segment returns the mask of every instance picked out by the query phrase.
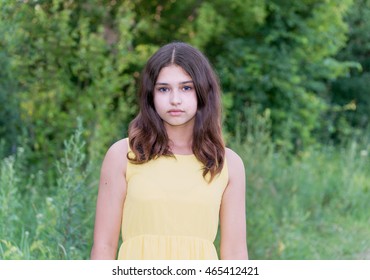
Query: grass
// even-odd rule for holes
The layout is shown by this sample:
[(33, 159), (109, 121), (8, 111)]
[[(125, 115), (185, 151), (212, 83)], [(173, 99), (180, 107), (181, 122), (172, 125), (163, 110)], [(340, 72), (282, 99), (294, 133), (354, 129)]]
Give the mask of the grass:
[(370, 165), (369, 158), (364, 151), (370, 147), (361, 147), (355, 143), (347, 147), (337, 148), (325, 147), (313, 148), (299, 156), (288, 159), (284, 154), (274, 153), (271, 148), (267, 154), (254, 149), (252, 145), (239, 145), (238, 149), (243, 158), (246, 165), (247, 181), (247, 210), (248, 242), (251, 259), (357, 259), (370, 249), (370, 230), (368, 226), (370, 222), (370, 203), (370, 176), (368, 172)]
[[(370, 167), (369, 146), (354, 143), (345, 147), (318, 147), (309, 149), (298, 155), (293, 157), (282, 151), (276, 152), (267, 134), (259, 129), (260, 133), (255, 133), (247, 139), (234, 141), (229, 144), (244, 159), (247, 179), (247, 218), (249, 255), (251, 259), (369, 259), (370, 247), (370, 203)], [(80, 129), (65, 143), (65, 156), (54, 166), (59, 174), (54, 186), (45, 186), (45, 174), (41, 171), (35, 174), (29, 174), (25, 163), (22, 149), (15, 155), (2, 160), (0, 164), (0, 226), (0, 259), (88, 259), (92, 242), (96, 195), (100, 163), (87, 164)]]

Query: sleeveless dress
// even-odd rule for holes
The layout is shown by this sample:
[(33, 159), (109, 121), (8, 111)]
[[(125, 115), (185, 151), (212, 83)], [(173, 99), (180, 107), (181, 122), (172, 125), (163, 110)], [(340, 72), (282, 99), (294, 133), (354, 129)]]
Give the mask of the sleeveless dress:
[(202, 165), (194, 155), (180, 155), (176, 154), (175, 157), (161, 157), (139, 165), (133, 164), (128, 161), (126, 173), (127, 189), (123, 210), (122, 227), (122, 242), (117, 259), (140, 260), (148, 259), (155, 260), (206, 260), (219, 259), (213, 243), (218, 229), (220, 205), (223, 193), (228, 183), (228, 172), (226, 158), (222, 172), (209, 183), (202, 177)]

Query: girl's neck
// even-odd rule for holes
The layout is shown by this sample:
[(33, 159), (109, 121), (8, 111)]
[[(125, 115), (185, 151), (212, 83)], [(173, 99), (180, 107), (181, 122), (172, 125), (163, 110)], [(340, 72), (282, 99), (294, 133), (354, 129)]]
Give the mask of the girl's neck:
[(175, 154), (191, 154), (193, 153), (192, 149), (193, 135), (193, 129), (181, 127), (166, 127), (167, 134), (169, 138), (169, 144), (171, 151)]

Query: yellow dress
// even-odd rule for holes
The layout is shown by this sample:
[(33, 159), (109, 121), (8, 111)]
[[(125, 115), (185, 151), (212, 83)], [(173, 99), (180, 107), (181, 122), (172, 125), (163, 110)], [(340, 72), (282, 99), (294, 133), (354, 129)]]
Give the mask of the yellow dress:
[(213, 243), (217, 233), (221, 199), (228, 182), (228, 172), (226, 160), (222, 171), (209, 185), (202, 175), (202, 165), (194, 155), (175, 155), (175, 157), (160, 157), (145, 164), (137, 165), (128, 162), (126, 173), (127, 187), (126, 197), (123, 209), (122, 228), (122, 243), (119, 250), (118, 259), (138, 260), (142, 259), (173, 260), (198, 260), (203, 259), (207, 260), (218, 259), (217, 253)]

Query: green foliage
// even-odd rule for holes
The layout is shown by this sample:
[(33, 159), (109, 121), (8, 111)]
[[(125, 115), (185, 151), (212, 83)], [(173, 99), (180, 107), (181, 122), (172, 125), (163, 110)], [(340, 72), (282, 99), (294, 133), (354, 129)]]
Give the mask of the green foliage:
[(13, 230), (18, 227), (8, 227), (4, 225), (11, 224), (19, 224), (19, 218), (17, 214), (21, 205), (18, 188), (19, 180), (16, 175), (15, 170), (15, 156), (10, 156), (2, 161), (0, 173), (0, 206), (1, 204), (0, 220), (4, 223), (0, 230), (0, 236), (13, 236), (17, 233)]
[[(90, 171), (90, 167), (86, 166), (86, 156), (83, 152), (85, 143), (82, 139), (82, 130), (80, 127), (67, 143), (65, 143), (64, 157), (57, 163), (56, 168), (58, 171), (58, 180), (52, 196), (46, 197), (43, 206), (36, 215), (37, 223), (35, 239), (45, 241), (45, 244), (39, 244), (38, 250), (41, 258), (76, 259), (81, 258), (81, 253), (87, 254), (91, 246), (91, 242), (94, 211), (85, 211), (88, 209), (93, 209), (95, 202), (93, 198), (95, 194), (94, 189), (87, 179)], [(54, 244), (50, 253), (43, 248), (46, 244)]]
[(342, 141), (352, 137), (354, 133), (356, 137), (361, 137), (363, 131), (370, 124), (370, 97), (369, 93), (370, 83), (370, 27), (370, 1), (364, 0), (355, 0), (353, 5), (346, 17), (349, 27), (349, 33), (347, 45), (341, 51), (337, 57), (342, 60), (349, 60), (358, 61), (361, 65), (360, 69), (355, 69), (345, 77), (336, 80), (332, 82), (329, 98), (330, 102), (342, 108), (344, 110), (331, 112), (329, 116), (333, 123), (337, 123), (336, 128), (331, 131), (330, 136), (338, 141)]
[[(10, 66), (11, 60), (6, 52), (2, 51), (4, 42), (0, 39), (0, 108), (0, 139), (3, 139), (4, 143), (4, 153), (8, 154), (15, 151), (16, 147), (16, 141), (15, 141), (20, 130), (20, 112), (19, 107), (17, 101), (17, 96), (15, 80), (14, 74), (10, 70)], [(0, 24), (0, 34), (5, 34), (4, 30), (3, 30), (6, 26)]]
[[(361, 250), (355, 234), (362, 238), (361, 246), (369, 246), (366, 215), (370, 181), (365, 169), (369, 167), (369, 144), (350, 146), (352, 142), (369, 140), (369, 57), (370, 5), (368, 0), (312, 0), (294, 1), (278, 0), (152, 1), (134, 0), (115, 1), (105, 0), (79, 1), (22, 1), (2, 0), (0, 5), (0, 153), (2, 157), (0, 173), (0, 224), (9, 226), (0, 228), (0, 259), (88, 259), (92, 235), (92, 216), (94, 212), (96, 175), (104, 152), (115, 139), (126, 136), (128, 123), (137, 112), (136, 91), (140, 71), (150, 55), (162, 44), (175, 40), (187, 41), (206, 53), (219, 75), (224, 94), (224, 130), (228, 144), (239, 152), (245, 161), (248, 184), (248, 238), (251, 258), (356, 258), (349, 249)], [(319, 143), (340, 143), (341, 149), (320, 147)], [(76, 118), (85, 125), (70, 139), (76, 128)]]
[(321, 147), (308, 149), (297, 157), (289, 157), (284, 151), (276, 152), (269, 138), (268, 120), (268, 114), (249, 119), (250, 123), (257, 124), (251, 129), (253, 137), (249, 137), (245, 142), (231, 142), (231, 146), (240, 154), (244, 161), (246, 169), (247, 187), (247, 225), (249, 254), (251, 259), (356, 259), (369, 249), (370, 243), (368, 224), (369, 220), (368, 213), (370, 209), (368, 202), (370, 198), (370, 182), (368, 175), (370, 164), (368, 139), (361, 143), (353, 142), (349, 145), (340, 148), (328, 147)]
[[(92, 2), (87, 3), (58, 1), (44, 2), (14, 3), (14, 1), (6, 1), (2, 3), (3, 12), (0, 23), (5, 37), (2, 54), (12, 57), (8, 72), (12, 72), (17, 86), (23, 126), (28, 130), (29, 143), (34, 151), (32, 162), (36, 166), (42, 163), (48, 165), (61, 155), (58, 152), (67, 136), (73, 131), (75, 119), (80, 115), (86, 124), (89, 143), (88, 149), (93, 158), (101, 155), (103, 145), (112, 142), (110, 132), (118, 136), (123, 129), (122, 124), (127, 124), (128, 116), (132, 116), (136, 106), (132, 106), (135, 79), (132, 72), (127, 70), (136, 62), (135, 56), (141, 51), (131, 52), (132, 35), (130, 31), (132, 14), (124, 6), (116, 7), (112, 4), (105, 7)], [(116, 18), (110, 16), (117, 12)]]
[[(280, 1), (259, 1), (251, 11), (252, 15), (245, 19), (246, 23), (240, 22), (242, 17), (227, 17), (230, 28), (219, 38), (218, 47), (213, 53), (216, 57), (216, 65), (219, 72), (225, 93), (230, 96), (233, 104), (227, 113), (226, 124), (228, 132), (235, 133), (234, 119), (240, 119), (245, 122), (248, 116), (244, 112), (244, 108), (257, 105), (261, 108), (270, 108), (273, 127), (272, 134), (277, 145), (291, 150), (299, 150), (315, 142), (314, 133), (320, 126), (320, 117), (331, 108), (324, 97), (327, 93), (326, 81), (334, 79), (339, 76), (344, 75), (357, 64), (346, 62), (339, 62), (332, 57), (345, 45), (347, 27), (343, 19), (345, 11), (349, 8), (351, 1), (298, 1), (294, 2)], [(240, 6), (242, 1), (233, 1), (234, 4), (227, 7), (220, 5), (218, 12), (226, 16), (236, 9), (241, 12)], [(211, 43), (206, 47), (212, 49)], [(217, 51), (223, 55), (216, 56)], [(250, 28), (239, 28), (246, 25)]]
[[(247, 138), (229, 139), (228, 145), (238, 152), (245, 162), (247, 182), (247, 214), (249, 255), (251, 259), (360, 259), (370, 246), (368, 222), (369, 218), (370, 180), (368, 172), (370, 165), (370, 147), (367, 140), (362, 143), (355, 142), (340, 149), (333, 147), (310, 149), (296, 157), (289, 157), (286, 151), (275, 152), (274, 145), (271, 140), (271, 124), (269, 110), (260, 116), (251, 109), (248, 125), (250, 133)], [(0, 227), (0, 259), (88, 259), (93, 237), (93, 223), (95, 208), (98, 167), (87, 164), (81, 125), (65, 144), (63, 151), (64, 155), (57, 164), (50, 167), (57, 169), (58, 177), (55, 187), (45, 192), (46, 173), (40, 172), (29, 176), (24, 166), (26, 150), (19, 149), (17, 155), (4, 158), (1, 162), (0, 177), (0, 224), (5, 226)]]
[[(244, 122), (248, 116), (244, 108), (252, 106), (263, 112), (266, 108), (271, 111), (272, 136), (278, 147), (297, 152), (318, 141), (327, 140), (322, 136), (329, 131), (342, 131), (340, 119), (348, 120), (335, 105), (343, 106), (350, 102), (331, 102), (328, 93), (328, 83), (341, 76), (348, 74), (350, 69), (358, 66), (356, 57), (347, 57), (339, 60), (336, 55), (346, 44), (348, 28), (345, 17), (353, 1), (333, 0), (327, 1), (309, 0), (292, 2), (271, 0), (163, 1), (159, 3), (155, 1), (39, 1), (17, 2), (7, 0), (1, 2), (0, 30), (3, 35), (1, 41), (0, 60), (5, 66), (1, 71), (0, 99), (10, 104), (2, 109), (0, 121), (6, 125), (0, 130), (0, 136), (5, 139), (9, 149), (17, 144), (17, 136), (23, 129), (28, 137), (28, 144), (34, 152), (29, 160), (32, 166), (44, 169), (59, 157), (63, 142), (73, 130), (75, 119), (80, 116), (85, 124), (88, 155), (93, 161), (99, 159), (113, 139), (124, 136), (129, 122), (137, 111), (135, 92), (140, 71), (149, 56), (162, 44), (175, 40), (187, 41), (203, 50), (214, 64), (219, 75), (225, 95), (224, 100), (229, 100), (229, 105), (225, 107), (225, 131), (233, 137), (236, 133), (234, 119)], [(358, 12), (351, 12), (347, 18), (356, 22)], [(355, 1), (355, 8), (364, 7), (363, 1)], [(356, 34), (363, 34), (367, 29), (361, 25)], [(247, 136), (248, 130), (242, 130), (243, 137)]]
[(0, 196), (1, 206), (0, 223), (8, 226), (2, 226), (0, 233), (0, 259), (88, 259), (92, 241), (92, 236), (96, 191), (97, 178), (91, 176), (93, 168), (86, 164), (86, 155), (84, 151), (85, 142), (82, 138), (82, 127), (80, 126), (69, 140), (65, 142), (64, 155), (53, 168), (57, 169), (58, 179), (54, 188), (49, 193), (45, 193), (45, 172), (30, 176), (30, 180), (21, 177), (26, 172), (21, 165), (20, 151), (16, 157), (12, 156), (4, 159), (1, 164)]

